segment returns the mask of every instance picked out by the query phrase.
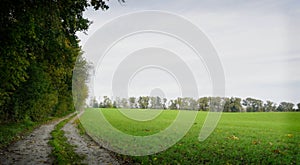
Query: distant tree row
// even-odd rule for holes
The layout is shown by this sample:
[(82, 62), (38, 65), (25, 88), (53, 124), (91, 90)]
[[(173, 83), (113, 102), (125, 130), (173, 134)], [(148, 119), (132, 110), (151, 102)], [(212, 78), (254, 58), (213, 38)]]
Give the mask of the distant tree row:
[(204, 97), (197, 99), (192, 98), (188, 97), (172, 99), (168, 100), (165, 98), (146, 96), (124, 98), (117, 97), (112, 101), (109, 97), (105, 96), (99, 101), (95, 98), (92, 99), (90, 103), (90, 107), (99, 108), (117, 108), (140, 109), (162, 109), (185, 110), (209, 111), (211, 107), (216, 107), (223, 108), (223, 112), (283, 112), (300, 111), (300, 103), (297, 104), (297, 108), (294, 108), (294, 104), (290, 102), (281, 102), (278, 106), (275, 102), (269, 101), (263, 102), (262, 100), (251, 98), (242, 99), (237, 97), (229, 97), (231, 98), (223, 97)]

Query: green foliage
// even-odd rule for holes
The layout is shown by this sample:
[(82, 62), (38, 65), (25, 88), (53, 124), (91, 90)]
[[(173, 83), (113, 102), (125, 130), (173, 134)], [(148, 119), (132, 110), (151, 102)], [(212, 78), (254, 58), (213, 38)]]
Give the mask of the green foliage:
[(76, 124), (78, 131), (79, 129), (79, 134), (81, 135), (85, 135), (86, 133), (86, 132), (84, 128), (79, 119), (80, 118), (78, 118), (74, 120), (75, 125)]
[(149, 105), (149, 97), (147, 96), (140, 96), (138, 100), (138, 102), (139, 108), (143, 109), (147, 109)]
[[(35, 121), (45, 120), (49, 115), (61, 116), (69, 112), (73, 109), (72, 94), (72, 73), (76, 59), (80, 54), (79, 40), (75, 34), (78, 31), (86, 31), (91, 23), (85, 18), (83, 18), (83, 12), (88, 6), (92, 6), (96, 9), (108, 9), (105, 0), (95, 0), (90, 3), (86, 0), (62, 1), (30, 1), (32, 0), (16, 1), (5, 0), (1, 3), (0, 12), (0, 75), (0, 118), (1, 123), (8, 122), (20, 122), (26, 118)], [(82, 101), (86, 95), (86, 91), (81, 96), (77, 95), (77, 106), (82, 106)]]
[(99, 107), (99, 104), (96, 98), (94, 97), (91, 99), (90, 106), (94, 108), (98, 108), (102, 106), (102, 105), (101, 103)]
[(246, 106), (246, 111), (249, 112), (262, 112), (263, 110), (263, 102), (260, 100), (252, 98), (248, 98), (244, 99), (242, 104), (245, 106)]
[(271, 101), (267, 100), (265, 104), (264, 105), (264, 110), (265, 112), (269, 112), (276, 111), (276, 103), (275, 103)]
[(241, 99), (239, 98), (230, 97), (232, 98), (227, 98), (225, 99), (225, 103), (223, 112), (241, 112), (243, 109), (241, 103)]
[(31, 65), (28, 70), (28, 74), (30, 78), (19, 87), (15, 92), (12, 98), (12, 109), (14, 112), (12, 117), (17, 119), (22, 120), (26, 117), (29, 117), (33, 121), (40, 121), (44, 120), (49, 116), (51, 112), (53, 107), (57, 104), (58, 100), (58, 96), (56, 91), (52, 89), (51, 84), (49, 80), (50, 78), (48, 74), (40, 67), (36, 65)]
[(18, 123), (0, 124), (0, 148), (4, 148), (8, 145), (12, 143), (14, 141), (18, 140), (28, 133), (29, 132), (30, 132), (39, 124), (36, 122), (32, 122), (28, 120), (25, 120), (25, 121)]
[(165, 100), (163, 100), (158, 96), (154, 97), (154, 96), (151, 97), (149, 97), (150, 104), (150, 108), (153, 109), (164, 109), (165, 105), (166, 106), (163, 101)]
[(87, 80), (89, 75), (88, 74), (90, 67), (91, 67), (87, 62), (82, 56), (82, 54), (80, 54), (77, 58), (76, 64), (74, 69), (73, 70), (72, 85), (72, 89), (73, 99), (76, 110), (80, 111), (81, 109), (82, 111), (85, 105), (85, 101), (88, 96), (88, 88), (86, 84)]
[(176, 110), (177, 108), (177, 100), (170, 100), (170, 102), (169, 109)]
[(120, 102), (122, 108), (128, 108), (128, 100), (126, 98), (122, 98), (121, 100), (121, 104)]
[(294, 111), (293, 106), (294, 108), (294, 104), (293, 103), (285, 102), (281, 102), (277, 108), (277, 111), (282, 112)]
[(113, 106), (112, 102), (108, 96), (105, 96), (103, 97), (104, 99), (102, 107), (105, 108), (112, 108)]
[(58, 124), (56, 125), (55, 129), (51, 132), (52, 138), (53, 139), (50, 139), (49, 143), (53, 148), (51, 155), (55, 157), (54, 164), (80, 164), (81, 161), (84, 157), (77, 154), (74, 150), (74, 146), (70, 145), (67, 141), (67, 139), (64, 135), (64, 133), (61, 129), (65, 124), (69, 122), (69, 120), (76, 116), (74, 115), (69, 118), (62, 121)]
[(129, 104), (130, 108), (136, 108), (137, 107), (136, 104), (136, 98), (134, 97), (129, 97)]

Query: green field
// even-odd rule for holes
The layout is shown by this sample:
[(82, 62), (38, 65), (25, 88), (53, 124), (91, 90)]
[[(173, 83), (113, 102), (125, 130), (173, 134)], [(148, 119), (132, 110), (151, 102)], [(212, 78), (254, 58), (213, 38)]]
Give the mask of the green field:
[[(158, 153), (146, 156), (129, 156), (121, 155), (121, 159), (129, 159), (132, 163), (147, 164), (296, 164), (300, 162), (300, 113), (289, 112), (283, 113), (278, 112), (256, 113), (223, 113), (217, 127), (211, 135), (203, 142), (198, 141), (198, 135), (207, 114), (207, 112), (198, 112), (195, 122), (191, 128), (185, 136), (173, 146), (166, 150)], [(157, 116), (151, 114), (160, 112), (156, 110), (143, 111), (139, 110), (127, 110), (134, 113), (156, 117), (152, 120), (146, 121), (135, 121), (126, 117), (116, 109), (87, 109), (80, 119), (87, 132), (100, 142), (103, 142), (100, 134), (107, 134), (109, 138), (110, 131), (103, 128), (99, 117), (102, 113), (112, 126), (126, 134), (138, 136), (148, 136), (160, 132), (169, 126), (179, 113), (178, 111), (169, 110), (159, 111), (163, 112)], [(192, 113), (188, 111), (183, 111), (183, 113)], [(116, 139), (122, 137), (111, 137)], [(127, 146), (118, 146), (121, 148)], [(105, 129), (104, 133), (101, 129)]]

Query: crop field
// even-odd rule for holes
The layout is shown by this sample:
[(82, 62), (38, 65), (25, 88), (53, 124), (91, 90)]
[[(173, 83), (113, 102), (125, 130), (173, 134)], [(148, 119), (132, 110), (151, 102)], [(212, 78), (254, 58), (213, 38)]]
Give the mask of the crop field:
[[(200, 111), (197, 114), (195, 122), (191, 128), (181, 140), (166, 150), (158, 153), (145, 156), (132, 156), (120, 155), (120, 158), (128, 160), (132, 163), (145, 164), (296, 164), (300, 162), (300, 113), (294, 112), (281, 112), (237, 113), (223, 113), (221, 118), (215, 130), (204, 142), (199, 142), (198, 137), (206, 116), (209, 113)], [(162, 112), (151, 120), (145, 121), (136, 121), (128, 118), (115, 109), (87, 109), (80, 119), (86, 131), (90, 134), (97, 140), (101, 142), (100, 134), (104, 132), (100, 130), (104, 128), (99, 117), (100, 112), (114, 128), (126, 134), (137, 136), (147, 136), (158, 133), (168, 127), (176, 118), (179, 112), (174, 110), (149, 110), (145, 111), (137, 110), (127, 110), (131, 113), (151, 115), (153, 113)], [(196, 112), (183, 111), (183, 113), (194, 113)], [(117, 139), (122, 137), (113, 137)], [(105, 134), (109, 134), (108, 130)]]

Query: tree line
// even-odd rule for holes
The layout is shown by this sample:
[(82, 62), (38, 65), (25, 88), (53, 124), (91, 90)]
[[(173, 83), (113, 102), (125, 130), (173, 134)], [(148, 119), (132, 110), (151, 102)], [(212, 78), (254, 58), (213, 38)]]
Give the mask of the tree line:
[[(89, 1), (85, 0), (52, 0), (48, 1), (16, 0), (3, 0), (0, 9), (0, 110), (0, 123), (9, 122), (15, 122), (27, 120), (36, 121), (40, 121), (52, 116), (61, 116), (74, 110), (72, 94), (72, 78), (73, 70), (76, 60), (81, 54), (81, 50), (76, 32), (81, 31), (86, 31), (91, 23), (88, 19), (83, 18), (83, 11), (89, 6), (93, 7), (95, 10), (108, 8), (104, 0), (93, 0)], [(82, 58), (77, 61), (82, 63), (83, 68), (79, 68), (74, 72), (81, 73), (80, 69), (84, 71), (88, 67)], [(82, 98), (88, 96), (78, 94), (76, 106), (80, 106), (84, 102)], [(82, 75), (76, 80), (78, 89), (84, 80), (86, 76)]]
[(248, 97), (248, 98), (243, 99), (236, 97), (203, 97), (196, 99), (189, 97), (179, 97), (175, 99), (170, 99), (150, 96), (131, 97), (127, 98), (121, 98), (117, 97), (112, 100), (112, 99), (105, 95), (99, 102), (95, 97), (90, 100), (89, 106), (95, 108), (115, 108), (138, 109), (163, 109), (182, 110), (186, 110), (209, 111), (213, 107), (218, 107), (223, 109), (223, 112), (293, 112), (300, 111), (300, 103), (297, 104), (297, 108), (294, 108), (295, 104), (290, 102), (281, 102), (278, 106), (275, 102), (269, 101), (264, 102), (258, 99)]

